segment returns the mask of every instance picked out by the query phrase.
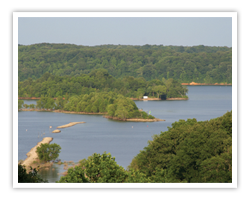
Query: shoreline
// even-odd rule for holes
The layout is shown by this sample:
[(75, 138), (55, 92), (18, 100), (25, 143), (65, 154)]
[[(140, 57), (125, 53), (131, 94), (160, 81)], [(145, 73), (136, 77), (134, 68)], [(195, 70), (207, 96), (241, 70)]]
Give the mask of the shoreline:
[(79, 112), (72, 111), (56, 110), (47, 110), (39, 109), (35, 109), (31, 108), (33, 109), (27, 108), (29, 109), (25, 108), (22, 108), (18, 110), (21, 111), (31, 111), (46, 112), (52, 112), (59, 113), (74, 114), (79, 114), (94, 115), (104, 115), (108, 113), (99, 113), (101, 112), (97, 113)]
[(117, 121), (125, 121), (140, 122), (155, 122), (160, 121), (164, 121), (166, 120), (156, 118), (154, 119), (141, 119), (137, 118), (125, 119), (115, 118), (117, 117), (104, 116), (105, 118), (110, 119)]
[(29, 169), (30, 165), (32, 168), (36, 168), (38, 166), (43, 167), (47, 167), (52, 165), (54, 163), (49, 163), (41, 164), (37, 154), (36, 151), (38, 146), (42, 145), (40, 144), (45, 144), (45, 143), (49, 144), (53, 139), (52, 137), (46, 137), (40, 142), (38, 142), (36, 146), (32, 148), (31, 149), (26, 155), (27, 155), (27, 158), (20, 164), (24, 166), (25, 166), (25, 167), (27, 171), (31, 170)]
[[(165, 98), (167, 99), (155, 98), (140, 99), (138, 98), (130, 98), (131, 100), (138, 101), (163, 101), (167, 100), (165, 101), (176, 100), (188, 100), (188, 98)], [(71, 111), (57, 110), (52, 110), (51, 111), (52, 112), (58, 112), (72, 114), (89, 114), (87, 115), (92, 114), (97, 115), (97, 114), (101, 115), (108, 114), (106, 113), (96, 113), (80, 112)], [(37, 108), (29, 109), (23, 108), (19, 110), (26, 111), (49, 111), (51, 110), (48, 110), (36, 109)], [(22, 97), (18, 97), (18, 99), (29, 100), (37, 100), (41, 98), (39, 98), (32, 97), (28, 98)], [(54, 99), (56, 99), (55, 97)]]
[(166, 100), (170, 101), (175, 100), (188, 100), (188, 98), (166, 98)]
[[(166, 120), (158, 119), (159, 118), (151, 119), (137, 119), (139, 118), (125, 119), (126, 120), (110, 117), (111, 116), (106, 116), (104, 115), (108, 113), (91, 113), (79, 112), (67, 111), (63, 112), (65, 111), (61, 111), (55, 110), (55, 111), (34, 109), (20, 109), (20, 111), (37, 111), (54, 112), (66, 113), (75, 114), (91, 114), (95, 115), (96, 114), (103, 115), (103, 117), (110, 119), (112, 119), (118, 121), (126, 121), (143, 122), (153, 122), (160, 121), (164, 121)], [(87, 123), (85, 122), (70, 122), (69, 124), (63, 125), (56, 128), (64, 128), (72, 126), (79, 123)], [(178, 99), (172, 99), (175, 100), (180, 100)]]
[(158, 98), (150, 98), (144, 99), (134, 98), (130, 98), (131, 100), (138, 101), (163, 101), (178, 100), (188, 100), (188, 98), (168, 98), (164, 99)]
[(197, 86), (195, 85), (200, 86), (212, 86), (210, 85), (219, 86), (232, 86), (232, 83), (227, 84), (229, 83), (213, 83), (215, 84), (209, 83), (200, 83), (192, 82), (190, 83), (181, 83), (181, 85), (193, 86)]

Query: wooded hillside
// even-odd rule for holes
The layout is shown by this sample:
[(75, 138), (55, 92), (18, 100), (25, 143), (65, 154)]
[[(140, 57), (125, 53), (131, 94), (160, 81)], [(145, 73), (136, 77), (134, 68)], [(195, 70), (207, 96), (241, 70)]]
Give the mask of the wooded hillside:
[(19, 44), (18, 61), (19, 82), (29, 78), (36, 79), (40, 78), (46, 72), (59, 76), (63, 76), (68, 75), (73, 76), (77, 76), (81, 74), (88, 74), (95, 69), (106, 69), (110, 75), (116, 78), (123, 78), (127, 76), (132, 76), (136, 78), (142, 77), (146, 80), (159, 79), (165, 78), (166, 79), (172, 78), (181, 82), (187, 83), (192, 81), (200, 83), (221, 83), (223, 82), (232, 83), (232, 48), (224, 47), (210, 47), (201, 45), (192, 47), (152, 45), (137, 46), (119, 45), (106, 45), (90, 47), (86, 46), (79, 46), (71, 44), (55, 44), (44, 43), (25, 46)]

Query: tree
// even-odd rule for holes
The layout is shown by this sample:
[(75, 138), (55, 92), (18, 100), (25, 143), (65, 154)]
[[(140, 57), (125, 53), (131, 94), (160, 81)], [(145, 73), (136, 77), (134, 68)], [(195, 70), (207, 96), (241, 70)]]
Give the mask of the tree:
[(166, 94), (166, 87), (162, 85), (158, 85), (156, 86), (155, 86), (152, 88), (154, 92), (155, 91), (157, 94), (159, 99), (161, 94), (162, 95)]
[(55, 102), (53, 98), (47, 97), (45, 107), (46, 109), (50, 110), (54, 109), (55, 105)]
[(41, 144), (38, 148), (37, 146), (36, 154), (37, 153), (40, 160), (46, 162), (57, 160), (55, 159), (58, 158), (61, 148), (60, 145), (53, 143), (55, 144), (51, 144), (43, 143), (45, 144)]
[(116, 109), (116, 105), (112, 104), (111, 104), (107, 106), (107, 111), (109, 116), (113, 117), (115, 114)]
[(35, 104), (31, 104), (28, 106), (32, 109), (36, 108), (35, 107)]
[(55, 182), (58, 183), (88, 183), (89, 181), (87, 177), (85, 177), (85, 171), (82, 167), (78, 166), (73, 167), (69, 168), (66, 175), (61, 177), (59, 181)]
[(23, 104), (23, 107), (27, 109), (28, 107), (29, 109), (29, 105), (27, 104)]
[(137, 90), (137, 96), (140, 100), (141, 97), (142, 99), (145, 92), (145, 90), (141, 88)]
[(24, 101), (22, 100), (18, 100), (18, 110), (21, 109), (24, 103)]
[(84, 164), (86, 175), (90, 181), (90, 182), (95, 183), (120, 183), (124, 182), (127, 176), (127, 174), (123, 167), (119, 166), (115, 161), (115, 158), (110, 155), (112, 154), (104, 152), (102, 155), (95, 153), (91, 156), (88, 158)]
[(64, 105), (64, 102), (62, 97), (60, 96), (59, 95), (55, 101), (56, 106), (54, 107), (57, 109), (63, 109)]

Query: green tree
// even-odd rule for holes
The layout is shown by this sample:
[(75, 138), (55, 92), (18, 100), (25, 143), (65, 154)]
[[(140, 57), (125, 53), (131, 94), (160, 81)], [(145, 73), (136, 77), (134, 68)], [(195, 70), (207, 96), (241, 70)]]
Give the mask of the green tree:
[(55, 109), (63, 109), (64, 105), (64, 101), (62, 97), (60, 96), (59, 95), (55, 101)]
[(91, 156), (88, 158), (84, 164), (86, 175), (90, 181), (90, 182), (95, 183), (120, 183), (125, 182), (125, 180), (127, 176), (127, 174), (123, 167), (119, 166), (115, 161), (115, 158), (110, 155), (112, 154), (104, 152), (102, 155), (95, 153)]
[(27, 109), (28, 107), (29, 109), (29, 105), (27, 104), (23, 104), (23, 107)]
[(22, 100), (18, 100), (18, 110), (21, 109), (24, 103), (24, 101)]
[(46, 109), (51, 110), (55, 108), (55, 102), (53, 98), (47, 97), (45, 107)]
[(85, 171), (82, 167), (78, 166), (73, 167), (69, 168), (66, 175), (61, 177), (59, 181), (55, 182), (58, 183), (88, 183), (89, 181), (87, 177), (85, 177)]
[(31, 104), (28, 106), (32, 109), (36, 108), (35, 107), (35, 104)]
[(160, 95), (165, 95), (166, 93), (166, 87), (162, 85), (156, 85), (158, 86), (154, 86), (152, 89), (153, 91), (157, 93), (158, 97), (159, 99), (160, 97)]
[(38, 148), (37, 146), (36, 154), (37, 153), (40, 160), (46, 162), (52, 161), (56, 160), (59, 156), (60, 151), (61, 149), (60, 145), (53, 143), (55, 144), (51, 144), (43, 143), (45, 144), (41, 144)]
[(115, 116), (116, 106), (117, 105), (111, 104), (109, 105), (108, 105), (107, 109), (108, 115), (112, 117)]

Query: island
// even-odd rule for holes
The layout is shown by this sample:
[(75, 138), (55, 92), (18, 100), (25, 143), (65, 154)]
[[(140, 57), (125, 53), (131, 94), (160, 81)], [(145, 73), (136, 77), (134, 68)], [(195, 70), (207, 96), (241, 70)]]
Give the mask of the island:
[[(53, 98), (47, 97), (41, 97), (37, 102), (36, 108), (40, 111), (46, 111), (67, 113), (74, 114), (100, 114), (109, 119), (127, 121), (134, 121), (141, 122), (143, 121), (148, 122), (163, 121), (165, 120), (158, 119), (146, 112), (138, 109), (138, 108), (134, 101), (128, 97), (124, 97), (123, 95), (115, 93), (116, 92), (92, 92), (89, 94), (80, 95), (76, 95), (71, 97), (67, 100), (59, 99), (54, 100)], [(86, 123), (84, 122), (77, 122), (71, 123), (66, 125), (57, 127), (57, 128), (61, 128), (68, 127), (74, 125), (78, 123)], [(62, 109), (54, 110), (55, 106)], [(26, 107), (23, 111), (29, 111)]]

